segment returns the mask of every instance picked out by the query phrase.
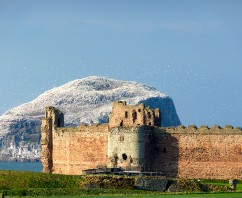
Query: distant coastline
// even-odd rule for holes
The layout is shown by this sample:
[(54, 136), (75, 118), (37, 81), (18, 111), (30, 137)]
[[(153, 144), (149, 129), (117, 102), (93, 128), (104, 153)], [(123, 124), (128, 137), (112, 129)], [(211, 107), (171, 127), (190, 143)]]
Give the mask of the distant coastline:
[(21, 162), (5, 161), (0, 161), (0, 170), (10, 170), (23, 171), (40, 172), (42, 171), (42, 163), (40, 162)]

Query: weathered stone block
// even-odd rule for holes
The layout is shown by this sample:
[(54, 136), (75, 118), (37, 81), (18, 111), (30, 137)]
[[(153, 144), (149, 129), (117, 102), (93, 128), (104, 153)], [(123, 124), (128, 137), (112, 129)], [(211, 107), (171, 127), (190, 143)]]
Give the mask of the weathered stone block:
[(136, 189), (145, 190), (160, 191), (164, 191), (166, 190), (167, 180), (168, 179), (156, 177), (151, 178), (153, 177), (139, 177), (135, 179), (135, 187)]

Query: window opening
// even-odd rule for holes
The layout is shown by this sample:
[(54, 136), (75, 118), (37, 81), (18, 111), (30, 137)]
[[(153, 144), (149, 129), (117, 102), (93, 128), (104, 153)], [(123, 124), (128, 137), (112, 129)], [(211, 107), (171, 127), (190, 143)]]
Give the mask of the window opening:
[(124, 136), (121, 135), (119, 138), (119, 141), (122, 141), (120, 142), (124, 141)]
[(135, 111), (134, 110), (132, 114), (133, 122), (134, 124), (135, 122), (135, 121), (137, 118), (137, 112)]
[(122, 158), (123, 160), (127, 160), (127, 156), (124, 152), (124, 154), (122, 154)]
[(128, 118), (128, 113), (129, 112), (125, 111), (125, 118)]
[(123, 119), (120, 123), (120, 127), (123, 127)]
[(58, 121), (57, 126), (58, 127), (60, 127), (61, 123), (60, 122), (60, 118), (58, 118), (57, 123)]

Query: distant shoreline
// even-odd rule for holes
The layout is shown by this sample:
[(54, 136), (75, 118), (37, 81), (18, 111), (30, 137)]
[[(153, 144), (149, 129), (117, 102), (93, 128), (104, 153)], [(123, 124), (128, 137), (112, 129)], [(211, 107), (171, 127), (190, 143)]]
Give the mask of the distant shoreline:
[(0, 161), (0, 170), (15, 170), (24, 171), (41, 172), (42, 170), (42, 163), (40, 162), (25, 162), (27, 161), (23, 162), (9, 161)]

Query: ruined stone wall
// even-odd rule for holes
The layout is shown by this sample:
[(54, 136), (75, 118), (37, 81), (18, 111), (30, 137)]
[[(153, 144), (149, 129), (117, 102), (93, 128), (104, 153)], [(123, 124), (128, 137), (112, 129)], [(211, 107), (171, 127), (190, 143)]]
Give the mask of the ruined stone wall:
[[(240, 128), (236, 129), (229, 127), (224, 128), (214, 127), (210, 129), (205, 127), (197, 128), (193, 127), (161, 128), (146, 126), (129, 127), (127, 128), (122, 127), (112, 128), (109, 132), (108, 125), (102, 125), (82, 126), (74, 128), (56, 128), (53, 134), (53, 148), (52, 157), (53, 168), (47, 166), (46, 172), (51, 172), (61, 174), (81, 174), (83, 169), (88, 169), (95, 168), (107, 165), (111, 167), (121, 167), (130, 170), (139, 168), (144, 171), (153, 172), (160, 172), (164, 175), (169, 177), (192, 178), (204, 178), (227, 179), (235, 178), (242, 179), (242, 132)], [(44, 141), (45, 135), (43, 132), (42, 152), (47, 156), (50, 154)], [(47, 163), (50, 159), (46, 158), (41, 158)], [(46, 119), (47, 124), (51, 121)], [(47, 132), (50, 129), (46, 128)]]
[[(128, 116), (126, 124), (123, 121), (123, 126), (114, 126), (119, 122), (121, 118), (126, 117), (126, 110), (122, 107), (126, 105), (124, 102), (114, 103), (121, 108), (115, 108), (115, 113), (110, 115), (110, 123), (112, 127), (107, 124), (86, 126), (85, 124), (75, 128), (64, 128), (64, 118), (62, 113), (53, 107), (46, 107), (46, 116), (42, 121), (42, 137), (41, 141), (42, 147), (42, 153), (41, 158), (43, 165), (43, 172), (63, 174), (81, 174), (83, 170), (105, 166), (114, 167), (121, 167), (127, 169), (138, 168), (150, 172), (159, 172), (168, 177), (193, 178), (234, 179), (242, 179), (242, 129), (229, 126), (222, 128), (216, 125), (210, 129), (205, 126), (198, 128), (194, 126), (185, 127), (181, 126), (174, 128), (160, 128), (153, 126), (139, 126), (137, 121), (129, 126)], [(139, 105), (127, 110), (128, 114), (134, 111), (141, 109), (140, 115), (146, 115), (149, 110), (145, 110), (144, 106)], [(150, 110), (153, 112), (153, 121), (158, 112)], [(139, 118), (137, 113), (137, 120), (140, 121), (142, 116)], [(118, 115), (123, 112), (121, 116)]]
[(160, 126), (161, 121), (161, 117), (159, 109), (157, 109), (153, 110), (148, 107), (145, 107), (144, 104), (134, 105), (126, 105), (126, 101), (115, 101), (113, 105), (112, 112), (110, 115), (109, 124), (110, 128), (117, 127), (128, 127), (145, 125), (156, 126)]
[(162, 172), (167, 176), (186, 178), (205, 178), (228, 179), (235, 178), (242, 179), (242, 132), (241, 128), (234, 129), (229, 126), (221, 129), (220, 127), (216, 126), (211, 128), (203, 127), (198, 128), (191, 126), (187, 128), (183, 127), (171, 128), (154, 128), (155, 141), (155, 146), (150, 150), (154, 150), (150, 154), (150, 159), (146, 159), (151, 161), (153, 165), (152, 169), (157, 169)]
[(41, 144), (42, 148), (41, 155), (41, 160), (43, 167), (43, 172), (47, 173), (51, 173), (52, 169), (52, 133), (52, 119), (50, 118), (44, 118), (42, 119), (41, 132)]
[(64, 174), (81, 174), (83, 169), (87, 169), (96, 168), (100, 166), (107, 166), (108, 135), (108, 124), (103, 124), (101, 125), (93, 125), (89, 126), (81, 125), (80, 127), (72, 128), (56, 128), (53, 134), (53, 173)]
[(43, 172), (50, 173), (53, 171), (53, 131), (54, 133), (56, 127), (59, 127), (64, 126), (64, 116), (62, 112), (54, 107), (53, 107), (50, 106), (45, 108), (45, 116), (42, 120), (41, 131), (42, 136), (41, 137), (42, 152), (41, 153), (41, 159), (43, 167)]

